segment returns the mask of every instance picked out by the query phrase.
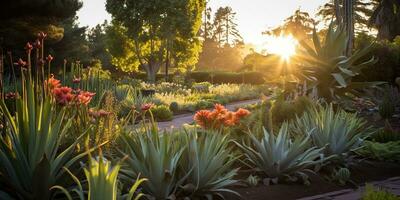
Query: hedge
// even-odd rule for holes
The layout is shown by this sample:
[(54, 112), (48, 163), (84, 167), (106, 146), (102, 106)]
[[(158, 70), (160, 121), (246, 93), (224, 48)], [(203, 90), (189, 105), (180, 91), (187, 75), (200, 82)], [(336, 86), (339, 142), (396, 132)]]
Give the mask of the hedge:
[(241, 84), (239, 83), (252, 84), (262, 84), (265, 82), (263, 73), (257, 72), (214, 72), (198, 71), (194, 71), (196, 72), (191, 72), (189, 73), (187, 78), (194, 80), (196, 82), (211, 82), (216, 84), (227, 83), (234, 83)]

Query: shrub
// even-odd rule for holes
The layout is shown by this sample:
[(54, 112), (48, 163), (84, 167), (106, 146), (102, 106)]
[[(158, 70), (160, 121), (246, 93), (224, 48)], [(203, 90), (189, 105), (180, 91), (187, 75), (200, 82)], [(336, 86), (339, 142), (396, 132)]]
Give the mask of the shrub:
[(273, 123), (279, 125), (283, 123), (284, 121), (288, 121), (294, 119), (296, 115), (296, 108), (294, 104), (289, 101), (281, 100), (277, 100), (272, 106), (271, 108), (272, 116)]
[(214, 104), (214, 103), (209, 101), (203, 100), (201, 100), (197, 102), (196, 105), (196, 110), (211, 108)]
[(173, 112), (170, 110), (168, 106), (163, 105), (159, 105), (151, 108), (151, 111), (154, 117), (157, 121), (168, 121), (172, 120), (173, 116)]
[[(79, 200), (100, 200), (98, 199), (116, 200), (119, 195), (118, 187), (117, 183), (118, 179), (118, 176), (121, 166), (119, 163), (112, 168), (111, 162), (107, 160), (100, 154), (99, 160), (89, 157), (88, 166), (84, 170), (85, 175), (88, 183), (88, 192), (84, 191), (81, 183), (78, 178), (72, 174), (69, 170), (65, 168), (77, 185), (77, 187), (72, 189), (69, 191), (65, 188), (61, 186), (55, 186), (51, 189), (58, 189), (62, 191), (68, 198), (68, 199), (72, 200), (72, 195), (69, 193), (72, 192), (78, 194)], [(146, 181), (146, 179), (137, 179), (133, 185), (130, 189), (128, 194), (126, 194), (124, 199), (130, 200), (134, 199), (136, 200), (140, 199), (143, 195), (142, 193), (136, 194), (138, 188), (142, 182)], [(87, 198), (85, 198), (87, 192), (88, 193)]]
[(242, 84), (262, 84), (266, 81), (264, 81), (264, 76), (262, 73), (258, 72), (243, 72), (239, 73), (235, 72), (212, 72), (198, 71), (194, 71), (196, 72), (191, 72), (188, 76), (189, 79), (194, 79), (196, 83), (197, 82), (211, 82), (215, 84), (231, 83)]
[(324, 148), (311, 147), (311, 142), (310, 135), (303, 137), (297, 137), (292, 141), (289, 134), (288, 124), (284, 123), (281, 127), (276, 137), (274, 133), (270, 133), (264, 129), (260, 140), (255, 137), (256, 133), (250, 133), (249, 136), (251, 139), (251, 145), (241, 144), (237, 143), (244, 153), (247, 161), (253, 166), (255, 167), (255, 170), (263, 173), (269, 178), (274, 179), (286, 177), (301, 177), (306, 182), (307, 175), (303, 173), (304, 170), (318, 163), (318, 159)]
[(400, 161), (400, 141), (392, 142), (382, 143), (367, 141), (366, 140), (365, 145), (362, 149), (356, 151), (360, 154), (365, 157), (377, 160), (386, 161)]
[(179, 111), (179, 104), (176, 102), (171, 102), (169, 106), (169, 108), (173, 113), (174, 111), (174, 113)]
[(215, 132), (203, 133), (198, 133), (195, 131), (191, 131), (186, 133), (181, 133), (180, 136), (185, 141), (184, 144), (187, 144), (187, 148), (184, 150), (180, 164), (183, 168), (184, 174), (189, 174), (182, 187), (184, 194), (192, 199), (197, 199), (194, 197), (203, 198), (216, 196), (223, 197), (223, 193), (230, 193), (239, 196), (239, 194), (228, 188), (238, 183), (234, 178), (238, 170), (233, 168), (233, 163), (238, 159), (232, 156), (232, 147), (229, 146), (230, 142), (227, 135), (219, 134)]
[(210, 92), (209, 91), (209, 89), (212, 85), (211, 83), (207, 82), (201, 82), (197, 83), (194, 83), (192, 86), (193, 90), (197, 92), (206, 93)]
[(332, 104), (325, 107), (320, 105), (318, 106), (314, 106), (306, 112), (300, 117), (298, 117), (293, 124), (294, 131), (298, 134), (310, 134), (314, 144), (315, 145), (320, 148), (326, 147), (324, 153), (326, 157), (335, 157), (341, 160), (348, 157), (351, 152), (359, 148), (365, 139), (373, 133), (372, 129), (368, 126), (366, 121), (360, 118), (355, 114), (346, 112), (340, 109), (336, 111), (333, 108)]
[(180, 144), (179, 141), (174, 140), (174, 137), (172, 133), (160, 134), (156, 127), (145, 127), (144, 132), (139, 130), (132, 133), (123, 133), (122, 138), (125, 148), (125, 152), (127, 152), (126, 167), (123, 172), (129, 180), (136, 179), (139, 175), (148, 179), (143, 185), (143, 191), (146, 195), (158, 200), (168, 199), (172, 199), (187, 175), (179, 176), (179, 162), (182, 156), (185, 146)]
[(375, 188), (371, 185), (366, 185), (365, 189), (366, 189), (364, 194), (363, 195), (362, 200), (400, 200), (400, 198), (396, 196), (396, 195), (384, 190)]

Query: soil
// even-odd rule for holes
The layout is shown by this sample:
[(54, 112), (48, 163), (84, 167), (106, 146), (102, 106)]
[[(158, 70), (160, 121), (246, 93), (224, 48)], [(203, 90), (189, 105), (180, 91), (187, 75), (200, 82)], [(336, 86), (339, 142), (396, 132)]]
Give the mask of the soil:
[[(299, 183), (287, 183), (267, 186), (260, 184), (256, 187), (238, 187), (232, 189), (242, 195), (242, 199), (257, 200), (264, 200), (268, 199), (273, 200), (288, 200), (311, 196), (346, 189), (354, 189), (368, 182), (385, 180), (386, 179), (392, 177), (400, 176), (400, 163), (377, 162), (365, 161), (351, 168), (351, 175), (353, 184), (349, 184), (345, 186), (341, 186), (336, 183), (330, 182), (324, 179), (323, 176), (316, 174), (310, 174), (311, 185), (307, 186)], [(230, 195), (225, 198), (235, 200), (240, 198)]]

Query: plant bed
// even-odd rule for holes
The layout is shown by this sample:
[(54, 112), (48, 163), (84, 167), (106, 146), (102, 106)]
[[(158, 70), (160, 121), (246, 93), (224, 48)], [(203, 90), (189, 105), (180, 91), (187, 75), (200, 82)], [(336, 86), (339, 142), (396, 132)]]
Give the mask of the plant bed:
[[(267, 186), (260, 184), (255, 187), (250, 187), (244, 186), (233, 188), (236, 192), (240, 193), (243, 199), (260, 200), (271, 199), (288, 200), (317, 195), (330, 192), (346, 189), (354, 189), (358, 186), (352, 184), (348, 184), (344, 186), (341, 186), (333, 182), (328, 181), (318, 174), (309, 174), (311, 184), (309, 186), (297, 183), (285, 183)], [(391, 177), (400, 176), (400, 164), (396, 163), (365, 161), (351, 168), (351, 181), (358, 185), (363, 185), (367, 182), (384, 180)], [(227, 199), (239, 199), (239, 198), (232, 196), (227, 196)], [(247, 177), (242, 174), (241, 178), (244, 179)]]

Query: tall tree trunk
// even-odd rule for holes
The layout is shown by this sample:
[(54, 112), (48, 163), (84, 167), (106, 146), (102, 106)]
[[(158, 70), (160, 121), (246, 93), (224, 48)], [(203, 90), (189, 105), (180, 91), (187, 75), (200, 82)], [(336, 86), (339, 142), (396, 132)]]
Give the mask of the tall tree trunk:
[(348, 39), (348, 41), (346, 51), (346, 55), (351, 55), (353, 47), (354, 41), (354, 29), (353, 10), (353, 0), (344, 0), (344, 17), (345, 29), (347, 33)]
[(343, 17), (341, 13), (340, 4), (340, 0), (334, 0), (334, 7), (335, 11), (336, 23), (339, 25), (343, 22), (343, 18), (341, 17)]
[(168, 73), (170, 61), (169, 56), (170, 58), (170, 51), (169, 40), (167, 40), (166, 56), (165, 69), (165, 80), (166, 82), (170, 81), (168, 79), (169, 71)]

